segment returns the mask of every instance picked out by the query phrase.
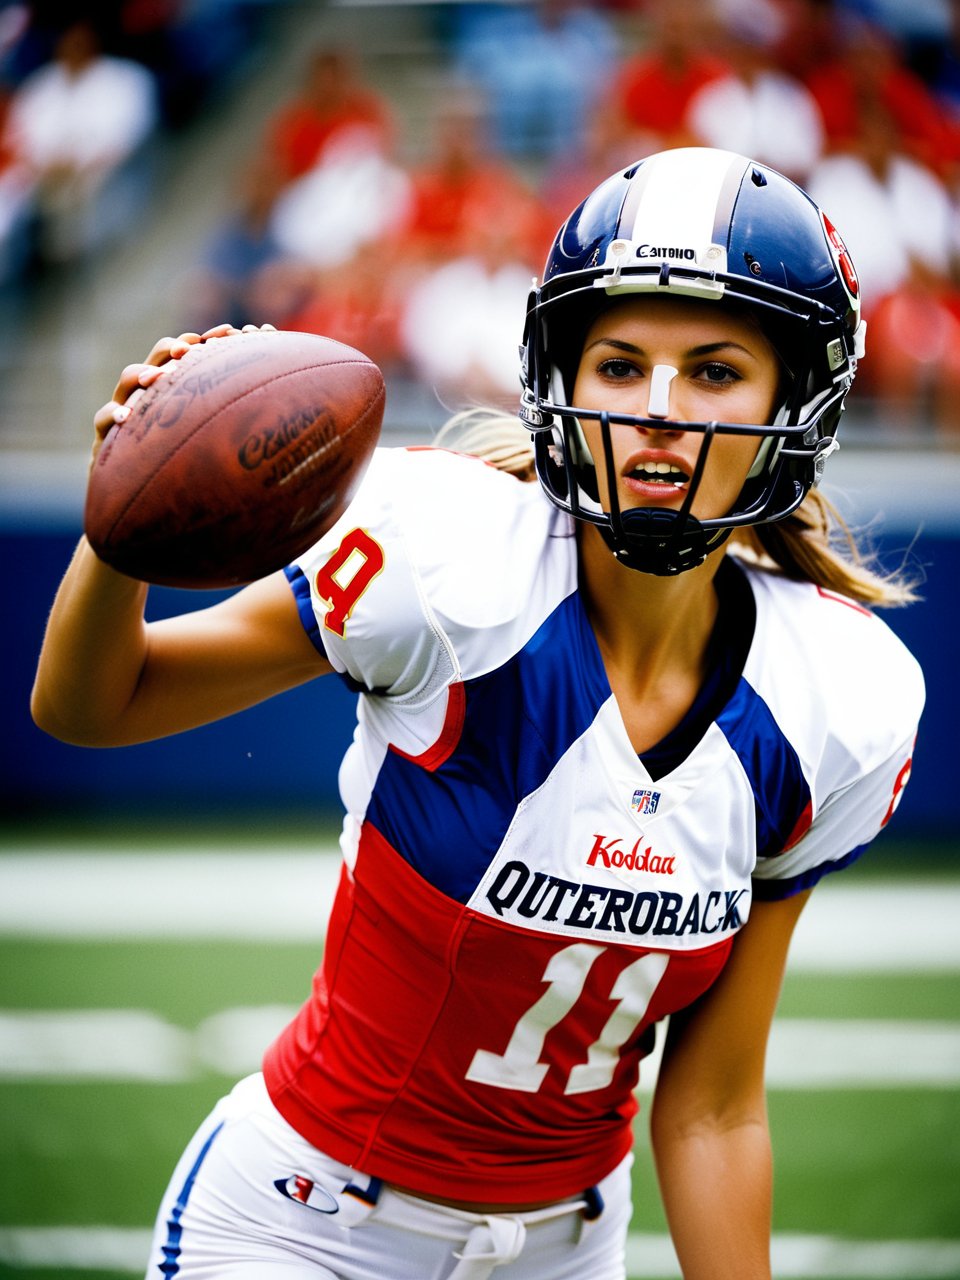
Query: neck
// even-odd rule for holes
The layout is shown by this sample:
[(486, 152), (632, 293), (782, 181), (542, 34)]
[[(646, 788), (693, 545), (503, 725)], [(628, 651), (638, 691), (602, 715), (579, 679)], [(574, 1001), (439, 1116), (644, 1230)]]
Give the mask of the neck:
[(637, 695), (656, 687), (665, 679), (678, 677), (699, 684), (705, 669), (706, 648), (717, 616), (717, 598), (712, 583), (724, 555), (722, 550), (710, 555), (702, 565), (674, 577), (660, 577), (637, 572), (618, 563), (594, 526), (585, 526), (580, 532), (580, 576), (589, 614), (606, 666), (620, 672)]

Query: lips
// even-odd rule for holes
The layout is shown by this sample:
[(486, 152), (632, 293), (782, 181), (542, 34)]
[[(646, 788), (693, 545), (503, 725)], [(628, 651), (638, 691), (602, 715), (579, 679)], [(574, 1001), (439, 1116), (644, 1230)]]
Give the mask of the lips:
[(623, 469), (622, 474), (630, 489), (645, 496), (669, 497), (686, 490), (692, 473), (682, 458), (662, 451), (645, 451), (630, 457)]

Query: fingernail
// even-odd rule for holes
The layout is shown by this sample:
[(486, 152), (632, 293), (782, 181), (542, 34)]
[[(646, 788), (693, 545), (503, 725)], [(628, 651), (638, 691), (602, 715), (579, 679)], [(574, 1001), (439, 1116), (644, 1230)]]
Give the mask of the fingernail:
[(131, 411), (130, 407), (126, 405), (122, 405), (117, 407), (113, 415), (114, 422), (118, 425), (122, 424), (129, 418)]

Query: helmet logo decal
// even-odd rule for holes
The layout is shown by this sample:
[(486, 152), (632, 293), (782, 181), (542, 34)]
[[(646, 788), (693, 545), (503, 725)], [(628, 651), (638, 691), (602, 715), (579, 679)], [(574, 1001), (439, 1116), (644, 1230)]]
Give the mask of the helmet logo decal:
[(637, 247), (636, 254), (637, 258), (681, 259), (696, 261), (697, 255), (693, 248), (658, 247), (647, 244), (641, 244)]
[[(609, 243), (602, 266), (610, 272), (592, 283), (610, 293), (615, 291), (638, 292), (666, 290), (675, 293), (714, 299), (724, 294), (724, 286), (715, 276), (726, 267), (726, 250), (720, 245), (711, 242), (699, 252), (692, 247), (635, 242), (620, 236)], [(703, 276), (691, 275), (689, 268), (682, 265), (691, 262), (704, 271)], [(676, 263), (682, 274), (678, 278), (671, 277), (671, 263)]]
[(858, 300), (860, 292), (859, 280), (851, 258), (842, 238), (828, 217), (821, 210), (821, 214), (828, 240), (833, 250), (846, 288), (852, 299)]

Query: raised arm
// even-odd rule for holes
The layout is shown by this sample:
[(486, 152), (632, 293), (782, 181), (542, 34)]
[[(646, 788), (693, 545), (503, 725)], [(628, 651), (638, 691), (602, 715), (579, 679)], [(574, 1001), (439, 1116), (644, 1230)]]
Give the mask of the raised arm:
[(772, 1166), (764, 1082), (765, 1052), (792, 932), (809, 892), (777, 902), (756, 903), (717, 982), (697, 1003), (671, 1020), (651, 1116), (651, 1133), (661, 1191), (674, 1243), (685, 1280), (769, 1280), (772, 1195)]
[[(37, 726), (54, 736), (82, 746), (118, 746), (158, 738), (219, 719), (332, 670), (310, 642), (301, 626), (292, 593), (282, 573), (255, 583), (211, 607), (150, 624), (143, 618), (148, 588), (104, 565), (82, 538), (55, 599), (40, 656), (31, 705)], [(95, 453), (108, 429), (123, 417), (123, 405), (134, 391), (162, 374), (162, 365), (186, 351), (200, 335), (190, 334), (157, 343), (144, 364), (126, 367), (111, 400), (97, 413)]]

